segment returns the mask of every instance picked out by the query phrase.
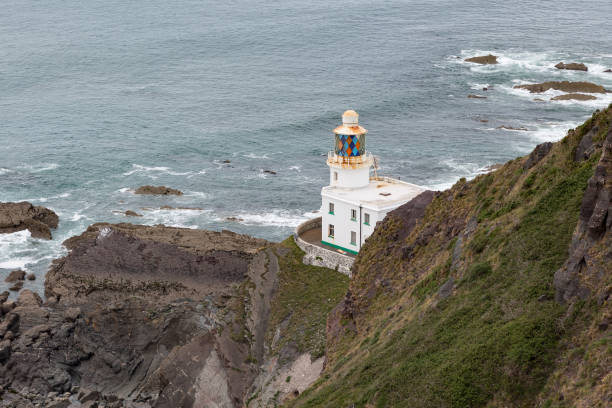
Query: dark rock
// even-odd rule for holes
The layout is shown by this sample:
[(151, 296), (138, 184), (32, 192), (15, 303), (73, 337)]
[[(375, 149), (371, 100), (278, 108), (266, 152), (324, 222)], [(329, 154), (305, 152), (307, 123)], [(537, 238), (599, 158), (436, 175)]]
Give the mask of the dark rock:
[(71, 307), (73, 308), (68, 308), (64, 313), (64, 318), (68, 321), (73, 322), (78, 319), (78, 318), (81, 314), (81, 309), (78, 307)]
[(608, 73), (612, 73), (612, 69), (607, 69), (602, 72)]
[(27, 280), (28, 280), (32, 281), (36, 279), (36, 277), (34, 273), (30, 273), (26, 275)]
[(8, 313), (16, 307), (16, 303), (13, 301), (6, 301), (0, 305), (0, 308), (2, 312), (2, 314), (6, 314)]
[(125, 216), (134, 217), (142, 217), (142, 215), (135, 212), (131, 210), (128, 210), (123, 213)]
[(588, 71), (588, 70), (587, 66), (582, 63), (571, 63), (565, 64), (561, 62), (557, 64), (556, 63), (555, 68), (565, 70), (573, 70), (584, 71)]
[(79, 397), (78, 397), (80, 402), (83, 403), (90, 401), (94, 401), (99, 400), (101, 396), (99, 392), (95, 390), (85, 391), (87, 390), (85, 390), (80, 392)]
[(241, 222), (245, 220), (243, 218), (237, 217), (232, 216), (230, 217), (226, 217), (225, 221), (236, 222)]
[(530, 91), (530, 93), (540, 93), (545, 92), (550, 89), (552, 89), (570, 93), (605, 93), (607, 92), (605, 88), (596, 84), (588, 82), (551, 81), (537, 84), (527, 84), (514, 86), (514, 88), (521, 89), (525, 89)]
[(42, 303), (42, 299), (38, 294), (27, 289), (24, 289), (19, 295), (17, 301), (17, 305), (20, 306), (35, 307), (39, 307)]
[(22, 202), (18, 203), (0, 203), (0, 233), (11, 233), (28, 229), (33, 238), (52, 239), (50, 228), (57, 228), (59, 217), (53, 211), (43, 207), (35, 206), (28, 202)]
[(0, 322), (0, 338), (5, 336), (4, 335), (9, 331), (14, 331), (18, 327), (19, 321), (19, 317), (16, 313), (11, 313), (6, 316), (2, 322)]
[(18, 291), (22, 289), (24, 283), (23, 281), (19, 281), (10, 286), (9, 289), (11, 291)]
[(600, 331), (604, 331), (608, 329), (610, 322), (608, 319), (604, 319), (598, 324), (598, 328)]
[(599, 128), (596, 124), (587, 132), (583, 136), (578, 146), (577, 147), (574, 155), (574, 159), (577, 163), (588, 159), (594, 151), (594, 146), (593, 141), (593, 137), (597, 135)]
[(2, 340), (4, 341), (0, 341), (0, 362), (4, 363), (9, 357), (11, 352), (11, 342), (8, 340)]
[(26, 272), (22, 270), (14, 270), (9, 273), (9, 275), (5, 278), (5, 282), (9, 282), (11, 283), (24, 280), (26, 275)]
[(156, 186), (146, 185), (140, 187), (136, 189), (135, 194), (148, 195), (177, 195), (179, 196), (184, 194), (180, 190), (174, 189), (164, 186)]
[(551, 101), (570, 100), (577, 100), (581, 101), (594, 100), (598, 99), (595, 96), (578, 93), (571, 93), (567, 94), (561, 95), (551, 98)]
[(454, 287), (455, 281), (453, 277), (451, 277), (439, 288), (438, 295), (441, 299), (445, 299), (451, 295)]
[(612, 190), (612, 126), (603, 144), (602, 153), (593, 175), (589, 180), (583, 198), (580, 210), (580, 217), (572, 239), (569, 257), (561, 268), (555, 272), (553, 283), (556, 291), (555, 296), (556, 300), (561, 303), (569, 302), (575, 299), (585, 299), (590, 293), (592, 288), (601, 287), (600, 277), (605, 276), (609, 273), (607, 264), (597, 263), (597, 257), (590, 251), (596, 251), (597, 245), (612, 246)]
[(267, 174), (276, 175), (277, 173), (275, 171), (269, 170), (263, 170), (263, 173)]
[(538, 163), (549, 153), (553, 146), (553, 142), (546, 142), (541, 144), (537, 145), (527, 158), (523, 165), (523, 169), (526, 170), (530, 169)]
[(23, 335), (24, 336), (32, 340), (33, 341), (40, 337), (41, 333), (47, 333), (51, 331), (51, 326), (47, 324), (42, 324), (33, 327), (24, 332)]
[(3, 291), (5, 292), (0, 293), (0, 304), (3, 304), (8, 298), (10, 293), (7, 291)]
[(469, 62), (486, 65), (487, 64), (498, 64), (497, 57), (497, 56), (490, 54), (488, 55), (482, 56), (478, 56), (465, 59), (464, 61)]
[(231, 163), (231, 161), (227, 159), (225, 161), (224, 159), (222, 163), (227, 164)]
[(63, 400), (55, 401), (46, 406), (49, 408), (67, 408), (71, 406), (71, 402), (67, 399)]

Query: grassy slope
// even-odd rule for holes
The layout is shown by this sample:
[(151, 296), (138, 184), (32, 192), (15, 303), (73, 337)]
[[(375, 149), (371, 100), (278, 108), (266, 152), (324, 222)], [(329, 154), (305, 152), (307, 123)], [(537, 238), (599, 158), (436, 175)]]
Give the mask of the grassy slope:
[[(357, 297), (356, 333), (348, 329), (328, 352), (328, 365), (324, 376), (310, 389), (288, 405), (315, 407), (373, 406), (424, 407), (534, 406), (565, 347), (565, 339), (573, 336), (580, 327), (580, 321), (592, 314), (596, 305), (568, 310), (554, 301), (552, 279), (554, 272), (563, 264), (578, 217), (582, 196), (599, 154), (585, 162), (573, 162), (573, 153), (582, 136), (596, 122), (601, 125), (600, 135), (606, 135), (610, 112), (605, 112), (569, 134), (536, 166), (528, 170), (523, 169), (523, 159), (512, 160), (494, 173), (481, 176), (470, 182), (462, 181), (433, 200), (424, 219), (408, 237), (396, 243), (402, 223), (389, 217), (367, 242), (356, 263), (356, 277), (351, 283), (351, 292)], [(457, 282), (451, 297), (442, 300), (437, 293), (439, 288), (450, 276)], [(412, 246), (412, 257), (403, 260), (399, 248)], [(458, 237), (471, 223), (476, 228), (457, 244)], [(544, 404), (550, 406), (563, 405), (548, 399)]]
[(271, 305), (268, 339), (267, 343), (271, 344), (278, 327), (280, 331), (279, 339), (274, 345), (273, 353), (277, 353), (284, 347), (288, 346), (300, 353), (310, 352), (313, 359), (320, 357), (325, 354), (326, 318), (331, 309), (337, 305), (343, 297), (348, 287), (348, 277), (330, 269), (302, 264), (304, 253), (295, 243), (292, 236), (280, 244), (279, 256), (279, 286)]

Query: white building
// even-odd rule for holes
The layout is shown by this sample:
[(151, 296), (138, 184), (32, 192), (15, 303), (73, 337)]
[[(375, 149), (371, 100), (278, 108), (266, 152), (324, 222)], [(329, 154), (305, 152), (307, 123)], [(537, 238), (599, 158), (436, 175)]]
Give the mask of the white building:
[(330, 185), (322, 188), (322, 205), (321, 242), (330, 247), (353, 254), (357, 253), (367, 238), (372, 234), (377, 222), (382, 220), (388, 212), (404, 204), (425, 190), (420, 186), (385, 177), (372, 177), (370, 173), (374, 160), (372, 154), (366, 150), (366, 129), (358, 125), (358, 114), (352, 110), (347, 110), (342, 117), (342, 125), (334, 129), (335, 137), (335, 149), (328, 154), (327, 163), (330, 169)]

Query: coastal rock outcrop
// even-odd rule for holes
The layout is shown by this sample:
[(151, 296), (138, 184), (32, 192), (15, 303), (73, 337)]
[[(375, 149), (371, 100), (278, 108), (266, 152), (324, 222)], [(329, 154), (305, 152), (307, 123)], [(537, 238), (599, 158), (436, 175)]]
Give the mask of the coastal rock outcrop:
[(565, 70), (567, 70), (588, 71), (588, 67), (585, 64), (581, 63), (570, 63), (566, 64), (562, 62), (561, 62), (557, 64), (556, 63), (555, 68)]
[(175, 189), (164, 186), (158, 186), (146, 185), (140, 187), (135, 190), (135, 194), (144, 195), (177, 195), (179, 196), (184, 194), (179, 190)]
[[(252, 345), (243, 339), (242, 308), (231, 308), (237, 301), (249, 303), (249, 297), (236, 291), (236, 287), (247, 283), (248, 273), (266, 273), (265, 268), (250, 272), (250, 265), (261, 249), (269, 245), (267, 241), (225, 231), (216, 232), (125, 224), (95, 224), (81, 235), (67, 240), (65, 244), (70, 250), (69, 255), (54, 262), (45, 282), (46, 303), (29, 290), (22, 290), (14, 308), (0, 319), (0, 353), (6, 362), (0, 366), (0, 382), (3, 386), (2, 400), (26, 401), (30, 396), (41, 404), (49, 404), (48, 393), (71, 393), (75, 386), (98, 392), (101, 397), (93, 399), (101, 402), (110, 399), (155, 407), (206, 406), (208, 400), (230, 407), (240, 405), (246, 389), (256, 374), (255, 366), (248, 358)], [(210, 383), (209, 378), (218, 378), (218, 384)]]
[(578, 93), (568, 93), (570, 94), (559, 95), (552, 98), (551, 97), (551, 101), (572, 100), (586, 101), (589, 100), (596, 100), (597, 98), (596, 96)]
[(490, 54), (483, 56), (478, 56), (465, 59), (466, 62), (468, 62), (486, 65), (489, 64), (498, 64), (497, 57), (497, 56)]
[(52, 238), (51, 229), (57, 228), (59, 222), (59, 218), (56, 213), (49, 209), (41, 206), (34, 206), (28, 202), (21, 202), (17, 203), (0, 203), (0, 233), (12, 233), (28, 229), (32, 237), (50, 240)]
[[(83, 233), (63, 242), (69, 250), (68, 255), (53, 262), (45, 282), (45, 302), (36, 294), (26, 289), (21, 291), (16, 302), (8, 301), (8, 291), (0, 295), (0, 407), (27, 406), (50, 406), (78, 401), (84, 406), (149, 407), (243, 407), (248, 400), (281, 401), (295, 389), (302, 391), (319, 376), (324, 360), (319, 354), (310, 365), (310, 354), (285, 338), (269, 334), (283, 331), (283, 327), (268, 327), (270, 316), (279, 314), (272, 299), (284, 290), (278, 278), (292, 251), (264, 240), (227, 231), (218, 232), (157, 226), (99, 223), (91, 226)], [(279, 373), (287, 376), (306, 375), (278, 387), (265, 379), (278, 377)], [(309, 269), (309, 273), (321, 276), (335, 272)], [(268, 351), (282, 340), (284, 346), (272, 354)], [(325, 305), (330, 299), (324, 290), (319, 302)], [(318, 331), (323, 342), (324, 321), (320, 321)], [(302, 289), (308, 277), (294, 281)], [(296, 253), (292, 262), (301, 262), (301, 255)], [(347, 286), (341, 286), (335, 303)], [(281, 313), (294, 314), (291, 308)]]
[(551, 81), (542, 83), (517, 85), (513, 88), (520, 89), (525, 89), (532, 93), (540, 93), (545, 92), (550, 89), (571, 93), (606, 93), (607, 91), (603, 86), (589, 82), (552, 81)]

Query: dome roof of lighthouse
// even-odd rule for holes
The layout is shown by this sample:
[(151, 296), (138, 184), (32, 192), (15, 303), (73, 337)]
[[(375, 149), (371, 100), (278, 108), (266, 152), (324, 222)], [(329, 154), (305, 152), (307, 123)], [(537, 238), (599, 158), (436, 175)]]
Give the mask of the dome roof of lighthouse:
[(358, 113), (353, 110), (348, 110), (343, 113), (342, 118), (342, 125), (334, 129), (334, 133), (344, 135), (361, 135), (367, 133), (367, 130), (358, 124)]

